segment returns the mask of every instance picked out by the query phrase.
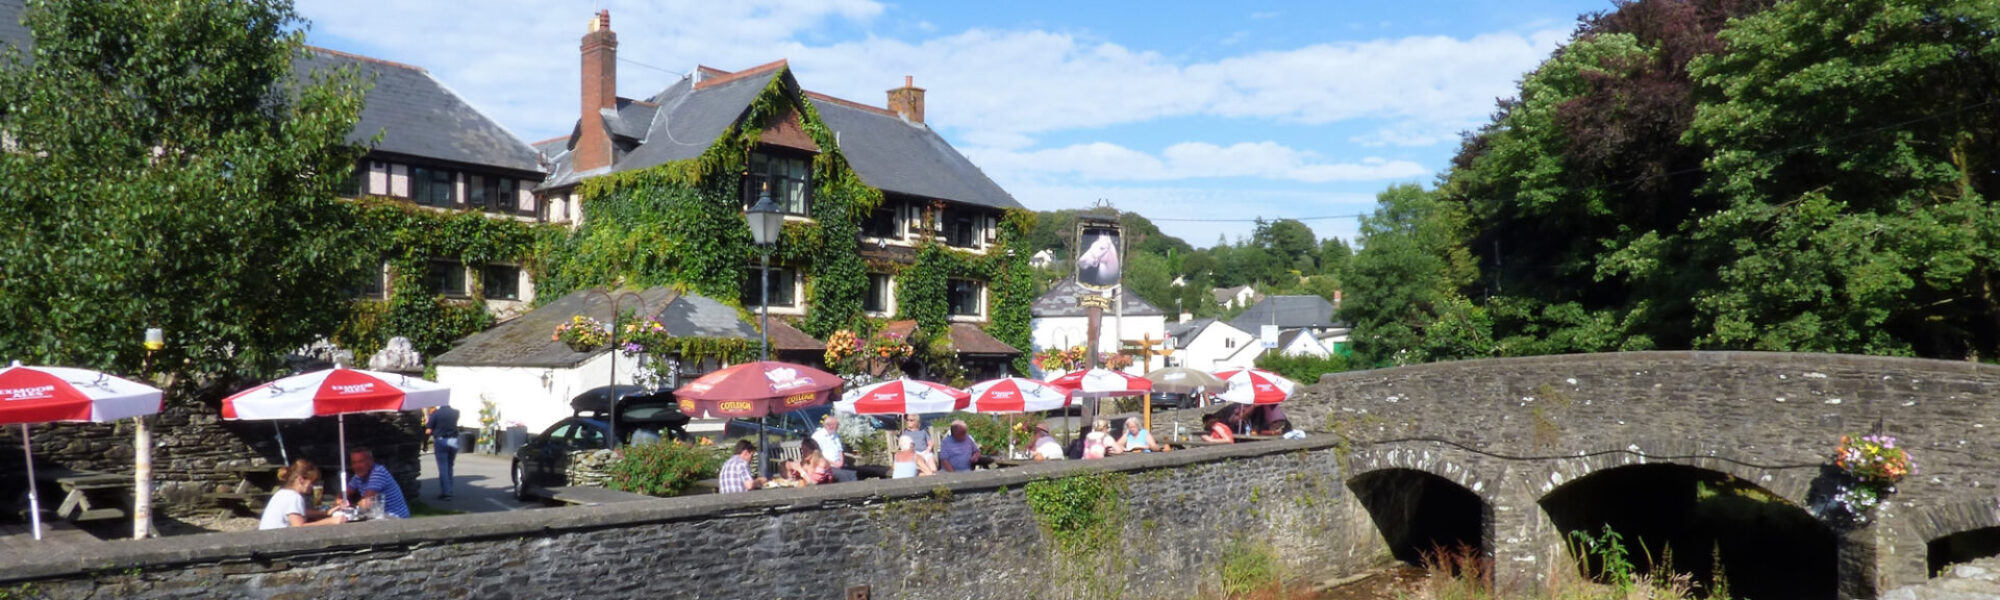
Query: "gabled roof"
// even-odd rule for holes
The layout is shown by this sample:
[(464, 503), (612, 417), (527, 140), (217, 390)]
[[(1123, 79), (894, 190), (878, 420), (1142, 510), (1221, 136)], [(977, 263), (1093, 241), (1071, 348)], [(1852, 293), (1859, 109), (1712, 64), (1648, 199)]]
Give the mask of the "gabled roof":
[[(637, 142), (635, 146), (616, 153), (609, 169), (576, 173), (571, 154), (578, 132), (560, 143), (537, 143), (551, 164), (543, 188), (563, 187), (600, 174), (636, 170), (699, 157), (748, 111), (751, 103), (776, 77), (813, 106), (839, 141), (840, 149), (865, 184), (888, 192), (1000, 208), (1023, 208), (1020, 204), (926, 125), (908, 122), (886, 110), (802, 90), (783, 60), (734, 73), (703, 66), (644, 102), (654, 105), (647, 114), (628, 110), (623, 98), (616, 118), (604, 120), (614, 137), (622, 135)], [(640, 117), (648, 120), (643, 135), (634, 135)]]
[(988, 334), (976, 326), (968, 323), (955, 323), (950, 325), (949, 334), (950, 341), (954, 351), (961, 354), (1000, 355), (1017, 356), (1023, 352)]
[(356, 68), (363, 82), (371, 82), (359, 120), (347, 140), (364, 145), (380, 131), (382, 139), (371, 148), (376, 151), (463, 164), (534, 173), (543, 172), (536, 150), (497, 123), (481, 113), (422, 68), (320, 48), (310, 48), (308, 56), (294, 62), (294, 76), (304, 81), (314, 69)]
[(1231, 325), (1247, 332), (1260, 331), (1263, 325), (1275, 325), (1281, 329), (1302, 328), (1327, 328), (1335, 325), (1333, 305), (1323, 297), (1312, 295), (1289, 295), (1285, 296), (1268, 296), (1250, 307), (1235, 319), (1230, 321)]
[(1207, 327), (1219, 321), (1213, 318), (1201, 318), (1170, 325), (1166, 328), (1165, 333), (1172, 338), (1176, 349), (1186, 349)]
[[(613, 304), (602, 289), (576, 291), (530, 312), (467, 338), (463, 343), (436, 358), (434, 363), (441, 366), (484, 366), (572, 368), (610, 349), (578, 353), (552, 338), (553, 328), (577, 315), (583, 315), (605, 323), (611, 322)], [(661, 307), (651, 314), (661, 322), (669, 336), (747, 339), (758, 339), (757, 329), (742, 320), (735, 308), (707, 297), (678, 293), (665, 286), (634, 292), (646, 307)], [(612, 292), (622, 300), (617, 307), (622, 311), (632, 310), (638, 304), (621, 292)]]
[[(1035, 318), (1066, 317), (1086, 317), (1087, 311), (1077, 303), (1077, 298), (1086, 291), (1072, 276), (1064, 279), (1052, 285), (1048, 292), (1034, 300), (1031, 307), (1031, 316)], [(1121, 294), (1122, 314), (1126, 316), (1164, 316), (1165, 312), (1133, 294)], [(1106, 310), (1104, 315), (1108, 317), (1118, 313), (1113, 310)]]
[(1244, 290), (1249, 288), (1249, 286), (1234, 286), (1236, 287), (1218, 288), (1212, 288), (1211, 293), (1218, 304), (1228, 302), (1232, 300)]

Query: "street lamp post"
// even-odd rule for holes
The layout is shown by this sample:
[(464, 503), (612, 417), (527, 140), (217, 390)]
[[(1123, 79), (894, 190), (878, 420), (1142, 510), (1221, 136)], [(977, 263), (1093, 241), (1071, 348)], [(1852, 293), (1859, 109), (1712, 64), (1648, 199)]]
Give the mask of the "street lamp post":
[(623, 291), (613, 296), (609, 291), (592, 288), (589, 295), (600, 295), (605, 297), (611, 305), (611, 316), (609, 320), (610, 337), (609, 361), (610, 365), (606, 391), (608, 401), (606, 418), (609, 429), (609, 438), (613, 449), (617, 448), (617, 404), (619, 396), (616, 386), (616, 362), (619, 349), (618, 338), (619, 329), (617, 320), (620, 316), (619, 307), (621, 301), (628, 297), (637, 301), (639, 305), (639, 313), (643, 315), (647, 307), (644, 297), (632, 291)]
[[(780, 238), (784, 215), (769, 194), (769, 186), (767, 181), (761, 186), (757, 202), (746, 210), (745, 215), (754, 243), (762, 249), (759, 274), (760, 286), (759, 307), (761, 321), (760, 360), (769, 360), (769, 257), (772, 249)], [(767, 456), (767, 430), (760, 416), (759, 437), (759, 454)], [(759, 460), (761, 477), (769, 478), (769, 459)]]

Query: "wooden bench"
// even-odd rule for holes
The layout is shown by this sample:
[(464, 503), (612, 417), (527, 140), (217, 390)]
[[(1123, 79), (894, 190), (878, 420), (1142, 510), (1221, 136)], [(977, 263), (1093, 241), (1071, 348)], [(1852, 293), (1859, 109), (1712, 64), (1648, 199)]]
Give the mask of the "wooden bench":
[(56, 510), (57, 516), (72, 521), (85, 521), (128, 518), (133, 501), (134, 476), (130, 474), (83, 472), (73, 472), (57, 474), (53, 481), (65, 491), (65, 497)]

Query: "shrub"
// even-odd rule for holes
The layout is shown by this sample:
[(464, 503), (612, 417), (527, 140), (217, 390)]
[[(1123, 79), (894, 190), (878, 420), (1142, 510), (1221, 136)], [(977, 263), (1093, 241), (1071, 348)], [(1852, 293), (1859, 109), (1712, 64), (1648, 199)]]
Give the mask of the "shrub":
[(611, 489), (664, 497), (678, 495), (699, 480), (715, 477), (724, 458), (715, 446), (694, 446), (675, 441), (632, 446), (624, 448), (620, 457), (608, 466), (610, 478), (606, 485)]

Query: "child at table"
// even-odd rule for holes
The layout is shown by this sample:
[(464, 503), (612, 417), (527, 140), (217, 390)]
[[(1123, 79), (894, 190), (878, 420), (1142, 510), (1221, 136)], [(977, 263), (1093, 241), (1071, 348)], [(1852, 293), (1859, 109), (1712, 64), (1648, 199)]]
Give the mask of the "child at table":
[[(279, 469), (280, 489), (273, 494), (261, 517), (259, 529), (275, 529), (291, 527), (330, 525), (344, 523), (348, 520), (344, 515), (334, 514), (309, 507), (305, 495), (311, 492), (313, 486), (320, 478), (320, 471), (313, 463), (305, 459), (297, 459), (289, 466)], [(336, 509), (345, 508), (346, 504), (343, 499), (336, 504)]]
[(1217, 414), (1211, 413), (1203, 417), (1204, 426), (1208, 433), (1204, 434), (1201, 439), (1208, 442), (1219, 443), (1234, 443), (1234, 434), (1227, 420)]

